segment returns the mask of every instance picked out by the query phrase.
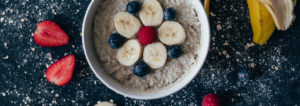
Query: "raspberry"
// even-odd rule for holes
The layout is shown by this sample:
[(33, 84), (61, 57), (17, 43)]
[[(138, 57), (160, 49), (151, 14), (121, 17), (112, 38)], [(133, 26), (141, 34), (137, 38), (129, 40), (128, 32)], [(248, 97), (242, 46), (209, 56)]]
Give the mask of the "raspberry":
[(144, 26), (146, 27), (143, 27), (139, 30), (138, 35), (139, 42), (143, 45), (151, 44), (151, 43), (155, 42), (155, 41), (157, 38), (157, 33), (155, 28), (148, 26)]
[(202, 106), (220, 106), (220, 102), (218, 97), (214, 94), (207, 94), (204, 98), (202, 102)]

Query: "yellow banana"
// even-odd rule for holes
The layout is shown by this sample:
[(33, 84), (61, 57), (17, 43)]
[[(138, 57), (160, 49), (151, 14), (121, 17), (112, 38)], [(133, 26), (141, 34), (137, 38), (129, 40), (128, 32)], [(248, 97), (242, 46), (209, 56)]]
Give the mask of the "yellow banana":
[(208, 17), (209, 15), (209, 10), (210, 0), (205, 0), (204, 3), (204, 7), (206, 11)]
[(253, 42), (258, 43), (256, 44), (262, 45), (268, 41), (275, 29), (275, 25), (272, 17), (268, 11), (264, 6), (265, 5), (261, 4), (258, 0), (247, 0), (250, 16), (251, 23), (253, 32)]

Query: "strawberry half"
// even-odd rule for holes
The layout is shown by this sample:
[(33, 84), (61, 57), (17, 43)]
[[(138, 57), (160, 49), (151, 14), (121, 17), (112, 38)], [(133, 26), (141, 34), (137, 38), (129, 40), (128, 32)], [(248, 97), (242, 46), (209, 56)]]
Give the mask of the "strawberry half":
[(46, 72), (46, 77), (48, 81), (59, 86), (61, 86), (65, 85), (71, 80), (73, 73), (75, 65), (75, 59), (74, 55), (69, 55), (57, 61), (48, 68)]
[(43, 47), (55, 47), (62, 46), (68, 44), (69, 40), (69, 38), (67, 34), (55, 23), (51, 21), (44, 21), (40, 23), (37, 26), (34, 36), (34, 41), (39, 45)]

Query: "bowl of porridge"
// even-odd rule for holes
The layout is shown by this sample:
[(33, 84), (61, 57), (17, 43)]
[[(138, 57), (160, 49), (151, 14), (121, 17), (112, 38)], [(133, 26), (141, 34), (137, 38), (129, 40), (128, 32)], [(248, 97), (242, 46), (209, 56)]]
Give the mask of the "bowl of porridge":
[[(91, 68), (97, 77), (99, 79), (109, 88), (118, 93), (127, 97), (138, 99), (155, 99), (164, 97), (172, 94), (178, 91), (184, 87), (190, 82), (191, 82), (200, 70), (205, 60), (208, 53), (210, 40), (210, 33), (208, 19), (204, 9), (200, 1), (198, 0), (149, 0), (148, 1), (155, 1), (159, 2), (163, 11), (167, 8), (172, 7), (176, 12), (176, 17), (174, 21), (183, 27), (184, 41), (180, 41), (180, 46), (183, 52), (181, 56), (175, 59), (167, 57), (164, 61), (164, 65), (157, 67), (158, 62), (151, 64), (146, 61), (147, 64), (151, 67), (151, 71), (147, 72), (147, 75), (141, 77), (136, 75), (133, 70), (135, 70), (135, 65), (129, 64), (132, 60), (122, 63), (117, 55), (120, 49), (113, 49), (109, 43), (110, 35), (119, 31), (115, 26), (115, 15), (121, 12), (126, 12), (126, 4), (133, 0), (92, 0), (87, 10), (84, 20), (82, 29), (83, 37), (82, 41), (86, 58)], [(137, 14), (131, 15), (140, 20), (141, 26), (149, 26), (145, 24), (147, 17)], [(161, 32), (159, 28), (168, 22), (163, 18), (161, 24), (155, 24), (153, 28), (158, 31), (158, 37)], [(155, 42), (162, 42), (161, 45), (165, 46), (165, 48), (169, 48), (169, 43), (165, 43), (164, 39), (159, 36)], [(134, 43), (135, 35), (126, 38), (128, 40), (123, 46), (130, 40)], [(140, 55), (137, 61), (145, 60), (145, 53)], [(144, 7), (143, 2), (146, 2), (147, 0), (137, 0), (141, 5), (142, 11)], [(147, 47), (146, 45), (141, 45), (140, 48), (145, 52)], [(153, 24), (151, 22), (147, 24)]]

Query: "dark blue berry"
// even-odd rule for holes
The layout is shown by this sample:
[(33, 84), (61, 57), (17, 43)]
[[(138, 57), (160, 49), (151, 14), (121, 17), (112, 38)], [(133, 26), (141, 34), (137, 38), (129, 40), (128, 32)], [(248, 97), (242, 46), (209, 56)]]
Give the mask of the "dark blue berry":
[(140, 11), (141, 7), (140, 3), (136, 1), (132, 1), (128, 3), (126, 7), (127, 11), (132, 14), (134, 14)]
[(174, 20), (176, 17), (176, 11), (172, 8), (166, 8), (164, 12), (164, 17), (165, 19), (171, 21), (169, 20)]
[(134, 65), (133, 72), (136, 76), (142, 77), (149, 73), (150, 72), (150, 68), (144, 61), (140, 61)]
[(239, 72), (238, 73), (238, 77), (240, 81), (244, 82), (248, 82), (250, 79), (252, 75), (252, 74), (251, 70), (243, 69)]
[(116, 49), (120, 48), (125, 42), (126, 38), (117, 33), (114, 33), (110, 35), (109, 40), (109, 44), (111, 48)]
[(180, 46), (176, 45), (172, 45), (174, 46), (170, 46), (168, 49), (168, 53), (167, 53), (169, 57), (174, 58), (174, 59), (180, 57), (183, 53), (183, 52)]

